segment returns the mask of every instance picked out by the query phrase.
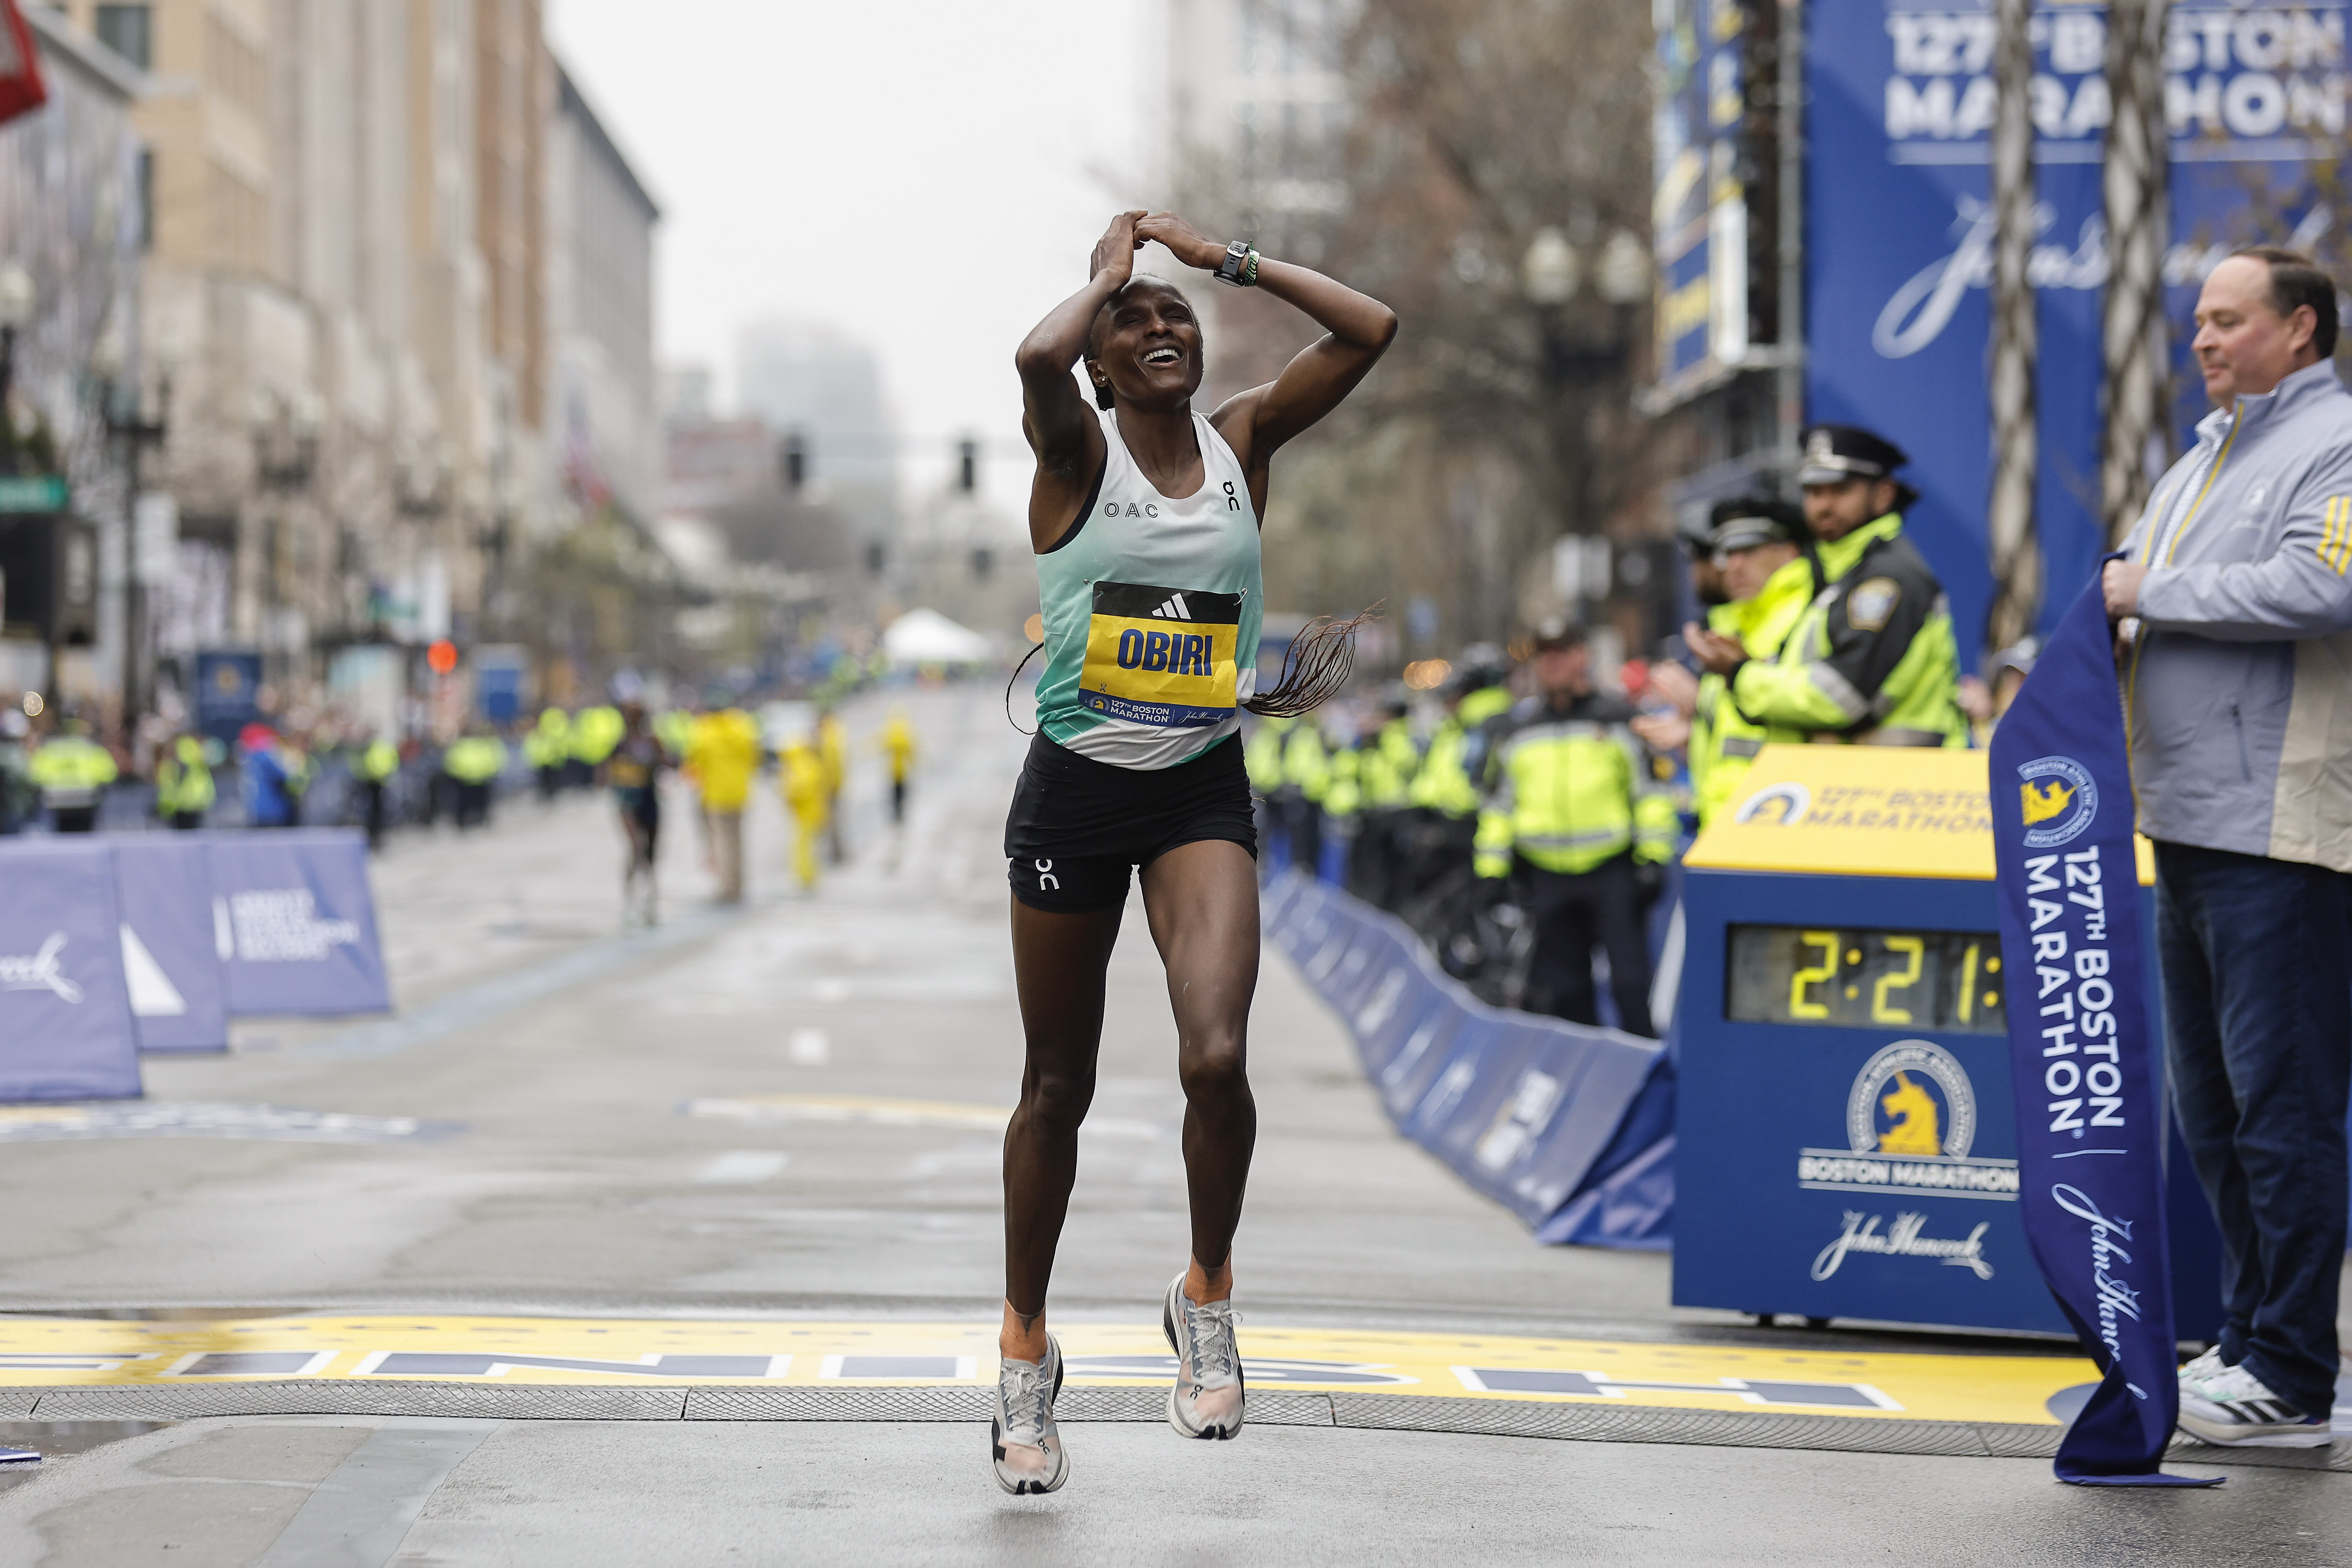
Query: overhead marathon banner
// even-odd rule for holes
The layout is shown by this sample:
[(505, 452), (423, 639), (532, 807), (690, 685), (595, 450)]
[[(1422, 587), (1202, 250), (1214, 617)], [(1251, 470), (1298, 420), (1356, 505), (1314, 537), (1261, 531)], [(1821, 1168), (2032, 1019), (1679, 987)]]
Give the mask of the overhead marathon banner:
[(2177, 1421), (2176, 1344), (2164, 1211), (2166, 1119), (2161, 1047), (2147, 1002), (2147, 942), (2141, 929), (2131, 780), (2117, 675), (2103, 600), (2095, 581), (2080, 592), (1993, 737), (1989, 763), (2019, 1157), (2020, 1202), (2029, 1243), (2046, 1281), (2103, 1379), (2062, 1440), (2054, 1467), (2061, 1480), (2096, 1485), (2209, 1485), (2209, 1480), (2165, 1476), (2158, 1470)]
[(119, 901), (122, 963), (139, 1049), (149, 1052), (226, 1050), (227, 1044), (227, 1012), (225, 976), (215, 950), (208, 858), (205, 845), (187, 834), (156, 834), (111, 836), (100, 841), (111, 857)]
[[(1985, 524), (1991, 460), (1987, 373), (1993, 233), (1989, 167), (1994, 20), (1990, 0), (1813, 0), (1807, 12), (1807, 417), (1870, 426), (1913, 456), (1906, 476), (1923, 492), (1909, 529), (1948, 589), (1964, 658), (1974, 659), (1991, 595)], [(2173, 162), (2169, 201), (2172, 243), (2163, 264), (2176, 359), (2185, 356), (2195, 295), (2206, 274), (2232, 249), (2254, 242), (2315, 246), (2337, 221), (2309, 182), (2313, 161), (2337, 158), (2346, 127), (2346, 0), (2281, 5), (2182, 0), (2173, 5), (2164, 64)], [(2105, 77), (2105, 18), (2100, 5), (2043, 5), (2032, 21), (2038, 236), (2030, 264), (2040, 324), (2038, 521), (2048, 563), (2047, 631), (2106, 547), (2097, 521), (2101, 300), (2108, 268), (2099, 171), (2110, 107)], [(2175, 412), (2184, 431), (2205, 409), (2193, 374)]]
[(110, 855), (101, 845), (12, 845), (0, 863), (6, 895), (0, 898), (0, 1102), (132, 1097), (142, 1092), (137, 1049), (122, 963), (122, 945)]
[(1621, 1033), (1487, 1006), (1433, 967), (1413, 932), (1400, 921), (1293, 869), (1276, 878), (1265, 891), (1264, 929), (1349, 1026), (1373, 1086), (1400, 1130), (1449, 1163), (1466, 1183), (1510, 1208), (1543, 1239), (1652, 1250), (1666, 1246), (1671, 1217), (1674, 1079), (1661, 1046)]
[(205, 835), (204, 844), (208, 858), (213, 942), (226, 977), (230, 1015), (337, 1015), (388, 1011), (391, 1001), (369, 881), (364, 836), (356, 830), (318, 829)]

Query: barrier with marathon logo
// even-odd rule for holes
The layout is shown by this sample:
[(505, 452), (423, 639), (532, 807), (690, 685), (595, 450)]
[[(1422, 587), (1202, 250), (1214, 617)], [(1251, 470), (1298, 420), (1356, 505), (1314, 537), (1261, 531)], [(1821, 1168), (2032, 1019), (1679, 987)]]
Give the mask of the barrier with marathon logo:
[(226, 975), (229, 1015), (339, 1015), (388, 1011), (391, 1002), (368, 878), (365, 837), (355, 830), (324, 829), (206, 836), (214, 948)]
[(227, 1044), (227, 1012), (225, 976), (215, 950), (208, 857), (205, 845), (186, 834), (140, 834), (97, 840), (110, 856), (121, 915), (121, 958), (138, 1049), (148, 1052), (226, 1050)]
[(0, 864), (0, 1102), (135, 1097), (142, 1092), (136, 1041), (122, 961), (122, 946), (111, 857), (99, 843), (10, 845)]
[(1652, 1248), (1664, 1247), (1672, 1206), (1673, 1074), (1660, 1045), (1620, 1033), (1488, 1006), (1435, 967), (1411, 930), (1394, 918), (1294, 870), (1276, 876), (1265, 891), (1265, 931), (1348, 1024), (1371, 1081), (1398, 1128), (1447, 1162), (1468, 1184), (1512, 1209), (1545, 1240)]

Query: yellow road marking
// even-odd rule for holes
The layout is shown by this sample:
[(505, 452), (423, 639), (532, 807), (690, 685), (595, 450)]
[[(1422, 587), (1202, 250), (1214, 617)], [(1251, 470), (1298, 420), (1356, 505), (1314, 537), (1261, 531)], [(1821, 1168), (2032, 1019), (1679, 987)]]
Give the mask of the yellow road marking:
[[(577, 1385), (627, 1384), (797, 1387), (985, 1385), (995, 1376), (993, 1324), (547, 1319), (372, 1313), (175, 1322), (0, 1317), (0, 1386), (166, 1385), (299, 1378)], [(1842, 1415), (1868, 1418), (2055, 1424), (2046, 1402), (2063, 1388), (2097, 1381), (2090, 1363), (2073, 1357), (1827, 1352), (1479, 1334), (1344, 1331), (1244, 1325), (1239, 1341), (1254, 1387), (1536, 1402)], [(1156, 1324), (1056, 1324), (1074, 1384), (1140, 1387), (1165, 1380), (1168, 1348)]]

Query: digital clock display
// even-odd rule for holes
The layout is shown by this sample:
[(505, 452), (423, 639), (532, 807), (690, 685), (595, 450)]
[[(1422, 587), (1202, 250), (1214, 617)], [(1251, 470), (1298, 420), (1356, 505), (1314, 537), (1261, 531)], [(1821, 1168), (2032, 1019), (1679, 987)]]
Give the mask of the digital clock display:
[(1866, 1028), (1903, 1027), (1967, 1034), (2006, 1035), (2000, 942), (1995, 933), (1821, 929), (1737, 924), (1729, 928), (1726, 1017), (1737, 1021)]

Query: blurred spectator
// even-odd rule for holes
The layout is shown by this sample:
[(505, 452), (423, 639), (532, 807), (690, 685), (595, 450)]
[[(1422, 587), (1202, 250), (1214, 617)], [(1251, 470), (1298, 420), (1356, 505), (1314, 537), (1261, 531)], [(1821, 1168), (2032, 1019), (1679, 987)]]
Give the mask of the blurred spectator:
[(58, 834), (93, 832), (103, 789), (116, 780), (120, 772), (112, 756), (89, 735), (89, 722), (76, 714), (68, 713), (60, 732), (48, 738), (32, 754), (29, 771)]
[(157, 744), (152, 765), (157, 816), (174, 831), (200, 828), (217, 795), (206, 741), (192, 733), (184, 733)]

